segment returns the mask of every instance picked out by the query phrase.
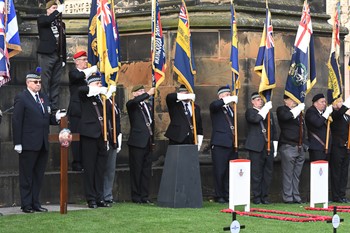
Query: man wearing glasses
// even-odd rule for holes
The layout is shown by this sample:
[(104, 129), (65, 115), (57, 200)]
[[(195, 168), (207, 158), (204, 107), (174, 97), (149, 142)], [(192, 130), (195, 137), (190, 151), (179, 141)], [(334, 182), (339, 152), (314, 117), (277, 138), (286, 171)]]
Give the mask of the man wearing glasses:
[[(80, 133), (78, 128), (81, 117), (81, 104), (78, 92), (79, 87), (87, 85), (87, 80), (92, 74), (97, 72), (97, 66), (93, 66), (89, 68), (86, 67), (88, 66), (87, 53), (84, 51), (80, 51), (73, 55), (75, 66), (76, 67), (69, 72), (69, 82), (70, 100), (68, 110), (68, 114), (70, 129), (72, 133)], [(75, 141), (77, 142), (72, 142), (72, 146), (71, 146), (73, 158), (72, 167), (72, 171), (83, 171), (82, 160), (80, 141)]]
[(26, 76), (26, 84), (27, 88), (23, 91), (16, 95), (14, 102), (14, 109), (12, 122), (14, 149), (19, 155), (19, 181), (21, 201), (21, 208), (24, 213), (43, 212), (47, 212), (47, 209), (42, 207), (39, 201), (39, 196), (48, 158), (49, 142), (48, 143), (49, 125), (52, 124), (57, 125), (59, 121), (65, 114), (58, 111), (52, 115), (47, 95), (41, 91), (41, 78), (39, 72), (32, 72)]

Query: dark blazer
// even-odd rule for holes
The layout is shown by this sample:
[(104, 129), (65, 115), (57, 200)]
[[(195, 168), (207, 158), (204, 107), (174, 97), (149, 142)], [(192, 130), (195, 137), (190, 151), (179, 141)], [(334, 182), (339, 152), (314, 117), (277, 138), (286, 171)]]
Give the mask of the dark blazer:
[(79, 92), (79, 97), (81, 101), (81, 116), (79, 130), (80, 135), (96, 139), (102, 136), (102, 129), (100, 121), (99, 121), (97, 112), (94, 106), (95, 102), (97, 106), (102, 117), (103, 115), (103, 108), (102, 104), (98, 98), (97, 96), (87, 97), (87, 93), (89, 92), (89, 87), (87, 86), (82, 86), (78, 88)]
[(345, 112), (349, 109), (347, 107), (343, 105), (339, 110), (333, 110), (332, 115), (333, 121), (331, 124), (332, 140), (332, 144), (338, 146), (342, 147), (345, 146), (348, 139), (349, 122), (350, 116), (344, 116)]
[[(326, 142), (327, 120), (323, 117), (322, 116), (314, 106), (312, 106), (307, 109), (305, 116), (305, 120), (308, 131), (309, 149), (314, 150), (324, 150), (325, 146), (320, 143), (312, 134), (313, 133), (319, 137), (322, 141), (323, 143), (327, 143)], [(330, 137), (329, 146), (331, 143), (331, 134)]]
[[(248, 108), (245, 113), (245, 117), (247, 122), (248, 129), (247, 127), (247, 136), (245, 144), (245, 149), (257, 152), (262, 152), (266, 143), (260, 122), (261, 121), (263, 121), (264, 126), (267, 131), (267, 116), (264, 121), (262, 117), (262, 116), (258, 114), (258, 110), (254, 108)], [(270, 130), (271, 136), (271, 141), (277, 141), (277, 136), (276, 129), (272, 112), (270, 112), (271, 116), (271, 126)], [(271, 152), (273, 152), (273, 145), (271, 142)]]
[[(279, 139), (279, 143), (284, 144), (288, 144), (294, 146), (298, 145), (300, 140), (300, 119), (298, 116), (295, 120), (290, 110), (290, 108), (284, 105), (285, 106), (279, 106), (276, 111), (278, 121), (281, 131)], [(304, 120), (302, 123), (302, 138), (301, 142), (303, 143), (305, 139), (305, 131), (306, 129), (304, 123), (303, 125)]]
[[(140, 102), (141, 102), (151, 97), (146, 93), (143, 94), (138, 96), (130, 100), (126, 103), (126, 105), (129, 117), (130, 125), (130, 131), (129, 138), (127, 144), (130, 146), (132, 146), (140, 148), (145, 148), (148, 144), (150, 142), (151, 136), (148, 128), (145, 121), (144, 117), (142, 113)], [(149, 113), (152, 114), (152, 112), (148, 104), (147, 105), (149, 109)], [(152, 128), (152, 124), (150, 127)]]
[[(181, 101), (177, 102), (177, 93), (171, 93), (167, 95), (166, 100), (170, 118), (171, 121), (165, 134), (165, 136), (174, 141), (179, 142), (183, 142), (187, 136), (189, 132), (191, 132), (190, 126), (185, 113), (183, 105)], [(198, 135), (203, 135), (202, 120), (199, 106), (195, 104), (195, 109), (196, 127)]]
[[(46, 15), (40, 15), (37, 20), (38, 29), (39, 37), (39, 45), (37, 51), (38, 53), (45, 54), (51, 54), (55, 52), (60, 56), (62, 56), (63, 61), (66, 62), (66, 43), (65, 26), (64, 22), (62, 22), (62, 26), (58, 25), (58, 31), (61, 26), (62, 28), (62, 38), (58, 38), (60, 39), (58, 40), (63, 42), (61, 43), (58, 43), (55, 37), (51, 28), (52, 22), (54, 22), (60, 14), (57, 10), (48, 16)], [(62, 54), (60, 54), (61, 50), (60, 45), (62, 44)]]
[(49, 132), (49, 125), (52, 124), (57, 125), (56, 119), (54, 114), (50, 115), (50, 110), (48, 97), (42, 92), (39, 93), (39, 97), (46, 112), (43, 114), (41, 106), (37, 103), (27, 88), (24, 91), (16, 95), (14, 102), (14, 110), (12, 119), (13, 137), (13, 141), (14, 145), (22, 144), (22, 150), (39, 151), (44, 144), (46, 150), (50, 149), (49, 148), (48, 136)]
[(81, 117), (81, 107), (78, 89), (82, 86), (87, 86), (87, 83), (85, 79), (85, 73), (75, 68), (73, 70), (69, 71), (69, 82), (70, 100), (68, 110), (68, 115), (70, 116)]
[[(232, 117), (227, 113), (228, 115), (225, 114), (226, 110), (224, 107), (224, 103), (222, 99), (218, 100), (216, 100), (211, 103), (209, 109), (210, 107), (210, 115), (212, 124), (211, 145), (221, 146), (226, 147), (232, 147), (233, 145), (233, 135), (228, 120), (228, 118), (231, 122), (232, 127), (234, 123), (234, 118)], [(233, 111), (231, 107), (230, 107), (232, 112), (233, 114)]]

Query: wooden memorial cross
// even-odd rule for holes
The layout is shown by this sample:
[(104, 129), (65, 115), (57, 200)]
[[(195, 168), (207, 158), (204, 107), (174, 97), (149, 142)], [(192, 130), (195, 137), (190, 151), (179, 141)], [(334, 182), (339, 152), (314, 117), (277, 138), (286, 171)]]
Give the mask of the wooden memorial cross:
[[(69, 147), (60, 146), (60, 213), (63, 214), (67, 214), (68, 194), (68, 153)], [(61, 118), (60, 125), (60, 130), (65, 129), (63, 128), (68, 128), (68, 121), (67, 116)], [(59, 143), (59, 134), (50, 134), (49, 137), (49, 142)], [(80, 139), (80, 135), (75, 133), (73, 134), (72, 135), (72, 141), (79, 141)]]

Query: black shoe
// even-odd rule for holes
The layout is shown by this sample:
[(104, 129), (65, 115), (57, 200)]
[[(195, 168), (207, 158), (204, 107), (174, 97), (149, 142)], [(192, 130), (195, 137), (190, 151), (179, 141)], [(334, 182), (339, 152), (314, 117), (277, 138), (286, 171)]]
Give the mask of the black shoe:
[(262, 200), (261, 203), (264, 204), (272, 204), (267, 200)]
[(229, 203), (229, 199), (230, 198), (226, 197), (224, 199), (226, 203)]
[(31, 206), (27, 206), (23, 208), (22, 207), (22, 212), (27, 213), (34, 213), (34, 211), (32, 207)]
[(333, 202), (338, 203), (344, 203), (342, 199), (333, 199)]
[(41, 207), (37, 207), (39, 208), (34, 208), (32, 209), (36, 212), (48, 212), (48, 209)]
[(145, 204), (153, 204), (153, 202), (148, 199), (145, 199), (140, 201), (142, 202), (140, 203)]
[(216, 198), (216, 202), (221, 204), (225, 204), (226, 202), (224, 198)]
[(285, 204), (292, 204), (297, 202), (289, 201), (284, 201)]
[(117, 202), (113, 200), (105, 200), (104, 202), (109, 204), (113, 204)]
[(132, 202), (137, 204), (141, 204), (142, 203), (141, 200), (137, 200), (133, 199)]
[(97, 206), (96, 201), (88, 201), (88, 207), (91, 208), (97, 208)]
[(97, 207), (110, 207), (112, 206), (108, 203), (103, 202), (105, 201), (98, 201), (97, 203)]
[(349, 203), (350, 202), (347, 198), (343, 198), (341, 199), (342, 203)]
[(257, 200), (253, 200), (253, 204), (261, 204), (261, 200), (259, 199), (255, 199)]
[(81, 171), (79, 172), (83, 171), (83, 168), (81, 164), (79, 163), (73, 162), (72, 165), (72, 171)]

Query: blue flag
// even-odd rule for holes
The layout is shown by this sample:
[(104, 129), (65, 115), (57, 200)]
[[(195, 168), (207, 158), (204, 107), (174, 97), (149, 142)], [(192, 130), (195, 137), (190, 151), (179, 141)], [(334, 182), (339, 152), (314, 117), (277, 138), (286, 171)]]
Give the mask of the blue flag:
[(339, 0), (338, 0), (336, 4), (335, 12), (334, 13), (334, 17), (332, 39), (332, 43), (330, 57), (327, 65), (329, 69), (328, 82), (328, 90), (327, 94), (328, 100), (328, 104), (332, 104), (335, 100), (341, 97), (343, 93), (342, 88), (342, 80), (340, 71), (339, 66), (340, 41), (339, 35), (340, 25), (340, 4)]
[(238, 50), (238, 44), (237, 29), (236, 18), (236, 14), (232, 1), (231, 2), (231, 53), (230, 60), (232, 75), (232, 89), (233, 95), (238, 95), (238, 92), (240, 88), (239, 71)]
[[(98, 66), (102, 76), (102, 82), (103, 86), (116, 85), (117, 79), (117, 73), (119, 70), (121, 63), (120, 64), (119, 45), (119, 35), (117, 25), (115, 20), (114, 7), (114, 0), (93, 0), (91, 7), (89, 26), (88, 42), (89, 48), (88, 60), (90, 65), (95, 65), (97, 61), (96, 56), (98, 59)], [(89, 54), (92, 52), (94, 54)]]
[(301, 20), (298, 29), (294, 46), (294, 50), (292, 56), (285, 89), (285, 94), (299, 104), (300, 103), (304, 103), (306, 95), (316, 83), (316, 68), (314, 54), (314, 44), (310, 10), (308, 4), (305, 0)]
[(261, 78), (259, 89), (259, 93), (265, 102), (270, 101), (272, 96), (272, 89), (276, 87), (275, 78), (275, 69), (274, 50), (273, 29), (271, 19), (271, 15), (268, 6), (266, 2), (266, 20), (264, 26), (263, 33), (258, 53), (254, 70)]
[(178, 77), (178, 81), (186, 86), (187, 90), (191, 93), (194, 93), (194, 74), (196, 73), (192, 48), (192, 43), (191, 39), (190, 26), (189, 18), (185, 2), (182, 0), (182, 5), (180, 9), (178, 28), (176, 42), (176, 46), (174, 64), (174, 70)]
[(158, 88), (159, 85), (165, 80), (166, 61), (164, 44), (164, 40), (160, 15), (159, 3), (158, 0), (152, 0), (152, 34), (151, 45), (152, 67), (152, 86)]
[(4, 85), (11, 80), (10, 75), (9, 69), (10, 63), (9, 59), (22, 51), (20, 43), (17, 20), (14, 3), (13, 4), (13, 0), (0, 0), (0, 86)]

